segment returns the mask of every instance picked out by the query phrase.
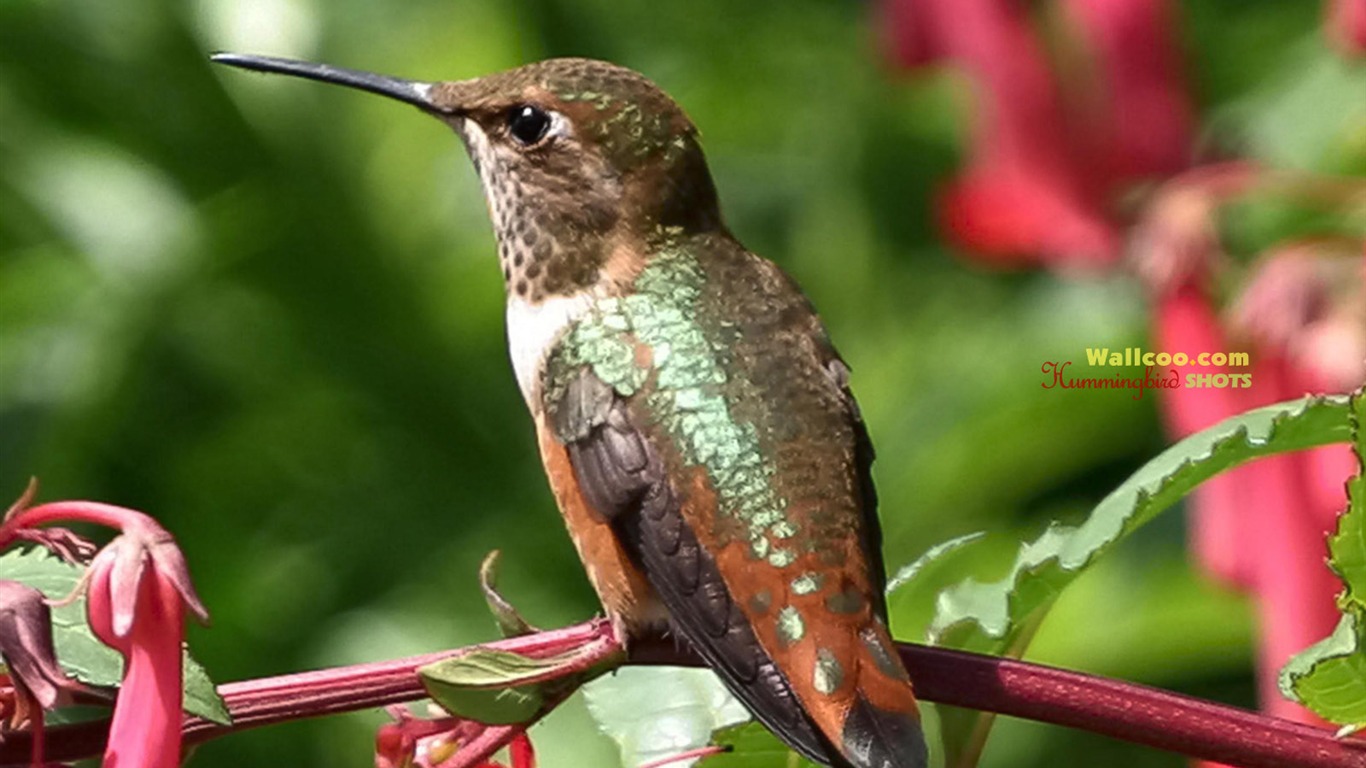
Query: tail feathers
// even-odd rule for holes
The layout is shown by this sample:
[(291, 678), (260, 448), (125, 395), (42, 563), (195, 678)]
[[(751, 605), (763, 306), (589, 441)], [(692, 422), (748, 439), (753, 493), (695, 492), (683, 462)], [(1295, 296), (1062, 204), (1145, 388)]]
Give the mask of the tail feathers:
[(828, 738), (837, 745), (843, 757), (852, 768), (925, 768), (927, 764), (927, 749), (910, 680), (897, 654), (895, 644), (881, 619), (874, 617), (857, 634), (857, 640), (849, 650), (848, 668), (853, 670), (851, 689), (847, 693), (836, 722), (829, 722), (827, 714), (824, 730)]
[(845, 720), (841, 741), (841, 751), (854, 768), (926, 768), (928, 760), (926, 743), (918, 720), (909, 714), (879, 709), (862, 696), (857, 697)]

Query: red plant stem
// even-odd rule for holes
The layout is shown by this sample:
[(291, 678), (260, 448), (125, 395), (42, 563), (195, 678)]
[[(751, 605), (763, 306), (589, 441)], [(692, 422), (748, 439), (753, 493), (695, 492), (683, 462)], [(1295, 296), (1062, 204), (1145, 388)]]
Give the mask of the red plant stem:
[[(218, 689), (233, 716), (234, 726), (226, 727), (195, 718), (186, 723), (186, 738), (191, 743), (205, 741), (226, 733), (288, 720), (371, 708), (424, 698), (426, 693), (414, 672), (417, 668), (451, 656), (464, 649), (378, 662), (226, 684)], [(514, 651), (531, 656), (545, 655), (600, 641), (607, 625), (603, 620), (596, 620), (566, 628), (487, 643), (483, 647)]]
[(1078, 673), (1025, 662), (943, 649), (902, 644), (900, 653), (922, 698), (944, 704), (983, 710), (1071, 727), (1198, 758), (1246, 768), (1323, 768), (1366, 765), (1366, 742), (1335, 738), (1332, 731), (1123, 681)]
[[(1195, 757), (1247, 768), (1366, 768), (1366, 743), (1336, 739), (1330, 731), (1130, 683), (1013, 660), (902, 643), (900, 651), (922, 699), (1066, 726)], [(225, 727), (191, 717), (186, 724), (186, 743), (198, 743), (242, 730), (283, 721), (370, 708), (422, 698), (426, 695), (413, 671), (418, 667), (449, 656), (459, 650), (368, 664), (227, 684), (219, 688), (236, 722)], [(48, 729), (47, 759), (67, 761), (100, 754), (108, 724), (106, 720)], [(562, 651), (571, 644), (601, 639), (605, 627), (599, 621), (485, 645), (534, 655)], [(630, 648), (633, 663), (696, 665), (698, 660), (667, 642), (640, 643)], [(0, 765), (23, 763), (29, 758), (29, 733), (9, 733), (0, 748)]]

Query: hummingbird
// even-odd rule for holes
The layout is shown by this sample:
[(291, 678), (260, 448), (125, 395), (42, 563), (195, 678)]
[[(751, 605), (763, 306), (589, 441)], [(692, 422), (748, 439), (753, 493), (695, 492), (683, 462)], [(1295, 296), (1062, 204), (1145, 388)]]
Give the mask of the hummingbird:
[(928, 757), (912, 685), (888, 629), (881, 538), (870, 468), (875, 453), (849, 384), (850, 373), (809, 300), (777, 265), (745, 249), (726, 227), (696, 127), (668, 94), (641, 74), (608, 62), (574, 58), (552, 59), (473, 79), (427, 83), (323, 64), (221, 52), (215, 62), (343, 85), (403, 101), (448, 124), (462, 139), (485, 191), (507, 294), (507, 335), (515, 377), (531, 415), (549, 484), (585, 570), (620, 638), (670, 631), (685, 640), (754, 716), (794, 750), (817, 763), (844, 768), (924, 768)]

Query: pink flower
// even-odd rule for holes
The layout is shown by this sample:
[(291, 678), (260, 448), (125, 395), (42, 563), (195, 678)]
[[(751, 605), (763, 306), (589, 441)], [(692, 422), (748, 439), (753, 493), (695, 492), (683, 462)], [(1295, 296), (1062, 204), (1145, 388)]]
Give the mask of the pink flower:
[[(1360, 255), (1335, 243), (1303, 243), (1284, 247), (1259, 262), (1225, 318), (1214, 306), (1211, 289), (1219, 272), (1230, 266), (1220, 247), (1215, 222), (1219, 206), (1260, 183), (1276, 181), (1248, 166), (1230, 165), (1197, 169), (1167, 184), (1155, 197), (1134, 236), (1135, 266), (1153, 293), (1155, 347), (1166, 352), (1249, 352), (1252, 368), (1185, 367), (1181, 374), (1250, 374), (1250, 387), (1184, 388), (1164, 392), (1163, 417), (1174, 440), (1254, 408), (1303, 396), (1306, 392), (1343, 391), (1355, 385), (1345, 379), (1332, 382), (1315, 373), (1319, 362), (1306, 342), (1329, 316), (1366, 317), (1366, 295), (1358, 275)], [(1345, 503), (1342, 480), (1350, 475), (1351, 452), (1337, 446), (1264, 459), (1228, 472), (1198, 488), (1191, 502), (1191, 547), (1197, 562), (1222, 582), (1254, 593), (1261, 621), (1257, 674), (1263, 709), (1280, 717), (1315, 722), (1310, 712), (1279, 695), (1277, 671), (1291, 656), (1331, 632), (1338, 616), (1334, 599), (1339, 584), (1324, 563), (1324, 538)], [(1359, 349), (1366, 359), (1366, 333), (1356, 324), (1363, 342), (1336, 341), (1333, 356), (1344, 348)]]
[(186, 606), (203, 621), (208, 617), (190, 582), (187, 566), (172, 537), (152, 518), (137, 511), (91, 502), (58, 502), (28, 509), (13, 510), (0, 528), (0, 546), (24, 535), (26, 530), (60, 520), (76, 520), (119, 528), (122, 532), (97, 555), (88, 572), (87, 617), (94, 635), (125, 656), (124, 678), (119, 688), (103, 763), (106, 768), (176, 768), (180, 763), (182, 711), (182, 646)]
[(1075, 27), (1075, 43), (1090, 66), (1080, 73), (1070, 73), (1067, 93), (1082, 139), (1092, 151), (1091, 167), (1103, 186), (1113, 188), (1120, 182), (1169, 177), (1190, 165), (1192, 126), (1192, 109), (1181, 82), (1181, 58), (1173, 40), (1171, 13), (1166, 0), (1063, 0), (1064, 11)]
[(406, 707), (387, 708), (394, 721), (381, 727), (376, 734), (375, 768), (505, 768), (501, 764), (486, 758), (501, 748), (508, 747), (511, 768), (535, 768), (534, 750), (523, 725), (490, 726), (446, 715), (428, 719), (416, 718)]
[(0, 580), (0, 654), (9, 673), (4, 677), (8, 689), (0, 697), (11, 728), (28, 722), (33, 732), (31, 765), (38, 766), (45, 765), (43, 732), (44, 710), (74, 702), (77, 697), (92, 699), (103, 698), (101, 693), (67, 676), (58, 663), (53, 646), (51, 612), (43, 594), (36, 589), (16, 581)]
[[(1229, 325), (1233, 332), (1253, 340), (1258, 355), (1251, 405), (1262, 405), (1303, 396), (1307, 392), (1347, 392), (1362, 384), (1366, 376), (1366, 290), (1362, 282), (1358, 246), (1325, 240), (1296, 242), (1281, 246), (1259, 260), (1230, 310)], [(1355, 472), (1355, 459), (1347, 446), (1329, 446), (1267, 460), (1262, 479), (1265, 487), (1255, 490), (1268, 508), (1258, 527), (1261, 540), (1278, 542), (1259, 556), (1262, 576), (1257, 587), (1263, 614), (1262, 666), (1276, 669), (1291, 656), (1332, 631), (1338, 616), (1334, 599), (1340, 584), (1323, 563), (1325, 537), (1346, 505), (1343, 481)], [(1277, 698), (1275, 681), (1265, 680), (1263, 695), (1271, 714), (1305, 720), (1303, 709)]]
[(1113, 207), (1128, 181), (1173, 173), (1186, 165), (1190, 143), (1190, 110), (1179, 80), (1179, 64), (1163, 0), (1071, 0), (1065, 4), (1073, 35), (1065, 40), (1065, 60), (1082, 64), (1055, 71), (1033, 26), (1028, 5), (1011, 0), (885, 0), (882, 15), (889, 54), (905, 67), (942, 60), (966, 73), (973, 88), (976, 117), (969, 169), (942, 192), (939, 208), (940, 223), (949, 238), (979, 258), (996, 265), (1104, 266), (1117, 259), (1119, 238)]
[(1325, 32), (1330, 41), (1339, 51), (1348, 56), (1359, 56), (1366, 51), (1366, 0), (1330, 0), (1326, 3), (1325, 24)]
[(1065, 181), (1054, 179), (1040, 169), (1002, 159), (994, 165), (986, 163), (972, 169), (941, 191), (938, 214), (940, 224), (952, 242), (970, 252), (981, 262), (995, 266), (1013, 267), (1063, 263), (1074, 265), (1106, 263), (1116, 250), (1115, 235), (1107, 224), (1093, 212), (1081, 207)]
[[(1250, 523), (1256, 516), (1253, 511), (1266, 501), (1253, 491), (1260, 469), (1258, 465), (1247, 465), (1228, 472), (1197, 487), (1191, 505), (1190, 545), (1196, 559), (1212, 576), (1233, 587), (1251, 588), (1255, 581), (1255, 565), (1249, 556), (1257, 539)], [(1159, 350), (1229, 350), (1217, 313), (1204, 290), (1194, 285), (1185, 285), (1155, 300), (1153, 345)], [(1182, 388), (1165, 391), (1161, 406), (1168, 433), (1176, 440), (1197, 432), (1252, 407), (1243, 390), (1223, 388)], [(1232, 373), (1228, 370), (1191, 365), (1183, 369), (1182, 374)]]

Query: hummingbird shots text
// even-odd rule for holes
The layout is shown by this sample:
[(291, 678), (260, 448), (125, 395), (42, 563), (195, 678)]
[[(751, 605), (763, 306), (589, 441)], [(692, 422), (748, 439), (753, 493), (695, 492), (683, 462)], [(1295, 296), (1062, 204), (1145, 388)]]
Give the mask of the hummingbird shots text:
[(1041, 385), (1044, 389), (1114, 389), (1131, 391), (1133, 399), (1138, 400), (1149, 389), (1245, 389), (1251, 387), (1252, 373), (1237, 371), (1251, 366), (1249, 354), (1245, 352), (1227, 352), (1172, 353), (1147, 351), (1137, 346), (1122, 349), (1088, 348), (1084, 351), (1089, 368), (1110, 368), (1114, 369), (1142, 367), (1142, 373), (1120, 370), (1092, 372), (1088, 375), (1081, 375), (1069, 370), (1073, 361), (1045, 361), (1040, 369), (1045, 378)]

